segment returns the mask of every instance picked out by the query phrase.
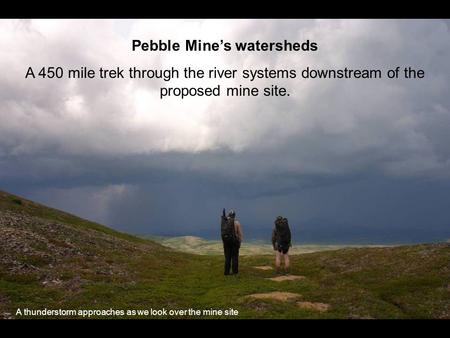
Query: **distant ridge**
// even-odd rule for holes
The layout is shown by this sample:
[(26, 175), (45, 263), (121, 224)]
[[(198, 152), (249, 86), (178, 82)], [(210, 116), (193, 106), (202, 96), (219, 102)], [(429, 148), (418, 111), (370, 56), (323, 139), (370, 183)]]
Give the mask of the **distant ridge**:
[[(148, 238), (153, 240), (167, 247), (180, 251), (194, 254), (207, 255), (223, 255), (223, 246), (221, 241), (213, 240), (209, 240), (195, 236), (159, 237), (148, 236)], [(387, 247), (387, 245), (338, 245), (306, 244), (294, 244), (290, 250), (290, 254), (302, 254), (330, 250), (336, 250), (344, 248), (375, 247)], [(244, 241), (241, 247), (240, 252), (241, 255), (273, 255), (274, 252), (271, 244), (260, 241)]]

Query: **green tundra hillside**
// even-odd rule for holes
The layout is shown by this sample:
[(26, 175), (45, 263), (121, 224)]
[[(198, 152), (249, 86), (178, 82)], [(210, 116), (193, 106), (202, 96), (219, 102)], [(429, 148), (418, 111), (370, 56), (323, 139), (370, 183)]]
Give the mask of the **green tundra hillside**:
[[(157, 318), (155, 310), (160, 310), (160, 318), (403, 318), (450, 318), (450, 242), (379, 248), (352, 248), (293, 255), (291, 274), (279, 276), (273, 271), (273, 255), (250, 255), (241, 257), (239, 276), (223, 276), (223, 260), (221, 256), (201, 255), (180, 252), (149, 240), (138, 238), (7, 193), (0, 192), (0, 318), (75, 318), (124, 318)], [(46, 312), (42, 310), (70, 310), (73, 312)], [(111, 313), (105, 310), (125, 311)]]

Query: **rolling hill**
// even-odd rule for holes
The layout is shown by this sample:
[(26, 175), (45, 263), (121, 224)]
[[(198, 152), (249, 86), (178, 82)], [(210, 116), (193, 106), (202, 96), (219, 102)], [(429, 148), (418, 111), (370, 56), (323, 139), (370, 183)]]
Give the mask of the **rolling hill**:
[[(147, 238), (165, 246), (180, 251), (194, 254), (205, 255), (223, 255), (223, 245), (221, 241), (215, 240), (209, 240), (195, 236), (182, 236), (174, 237), (150, 236)], [(330, 250), (335, 250), (345, 248), (374, 247), (387, 247), (382, 245), (332, 245), (310, 244), (295, 244), (290, 249), (289, 253), (295, 255)], [(244, 256), (265, 255), (273, 255), (273, 249), (271, 244), (263, 241), (245, 241), (240, 248), (240, 255)]]
[(241, 258), (239, 276), (223, 276), (223, 260), (221, 256), (192, 254), (171, 249), (156, 242), (113, 230), (109, 228), (4, 192), (0, 192), (0, 318), (38, 318), (89, 318), (292, 318), (450, 318), (450, 242), (381, 248), (348, 248), (292, 256), (292, 276), (276, 276), (272, 269), (273, 255), (248, 255)]

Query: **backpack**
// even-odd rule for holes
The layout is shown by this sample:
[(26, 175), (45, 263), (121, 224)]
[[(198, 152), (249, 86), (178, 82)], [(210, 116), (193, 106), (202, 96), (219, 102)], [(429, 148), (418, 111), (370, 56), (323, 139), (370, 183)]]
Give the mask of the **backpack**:
[(233, 217), (226, 217), (222, 216), (221, 223), (221, 236), (223, 241), (231, 241), (236, 239), (234, 221), (235, 223), (235, 218)]
[(277, 243), (282, 245), (286, 245), (290, 244), (291, 239), (291, 235), (287, 218), (281, 217), (280, 217), (275, 221), (276, 235), (276, 241)]

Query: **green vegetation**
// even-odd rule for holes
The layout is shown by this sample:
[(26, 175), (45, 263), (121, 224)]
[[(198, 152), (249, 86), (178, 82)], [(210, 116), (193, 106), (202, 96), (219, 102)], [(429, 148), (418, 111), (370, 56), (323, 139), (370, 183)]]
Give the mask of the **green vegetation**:
[[(348, 248), (292, 256), (292, 274), (306, 276), (303, 280), (276, 282), (266, 279), (275, 275), (273, 270), (258, 270), (254, 266), (273, 265), (273, 255), (244, 255), (240, 261), (240, 274), (236, 276), (223, 276), (223, 260), (220, 256), (183, 253), (170, 249), (152, 241), (121, 233), (105, 227), (0, 191), (0, 318), (14, 318), (17, 309), (141, 309), (235, 309), (239, 311), (237, 318), (450, 318), (450, 243), (442, 243), (380, 248)], [(248, 298), (249, 294), (283, 291), (298, 294), (302, 301), (330, 304), (328, 311), (300, 308), (295, 300), (284, 301)]]

